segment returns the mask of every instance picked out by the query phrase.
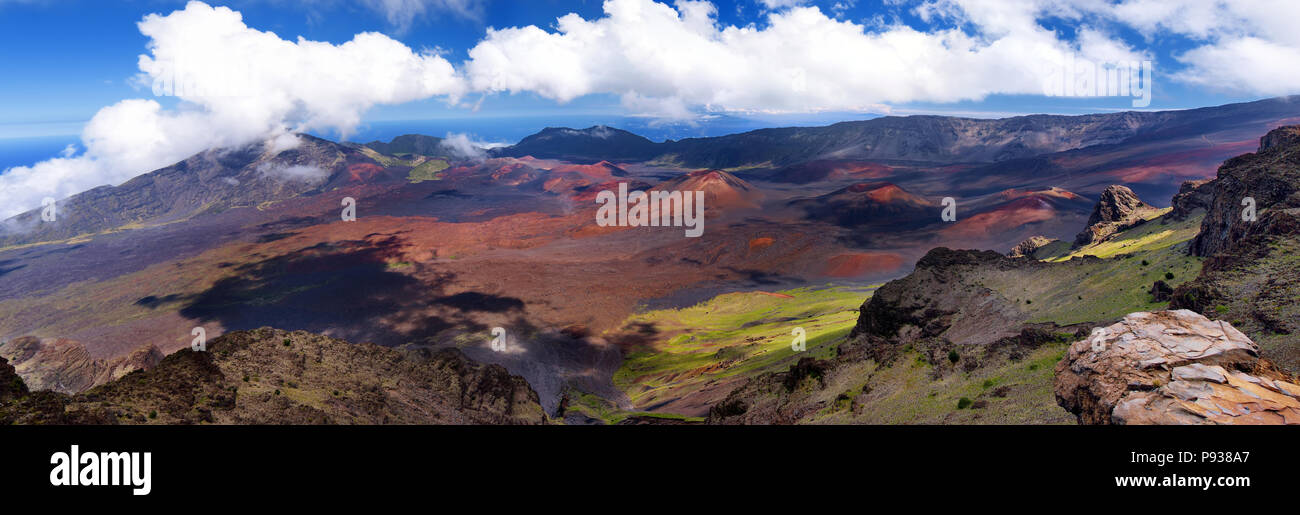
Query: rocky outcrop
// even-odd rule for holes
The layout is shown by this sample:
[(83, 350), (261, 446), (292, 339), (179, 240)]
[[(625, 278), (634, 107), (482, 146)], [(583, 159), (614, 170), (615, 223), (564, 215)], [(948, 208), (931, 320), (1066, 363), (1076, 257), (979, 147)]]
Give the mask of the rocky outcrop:
[(1087, 227), (1077, 235), (1074, 242), (1077, 247), (1102, 242), (1114, 234), (1142, 224), (1159, 210), (1141, 201), (1131, 189), (1120, 185), (1111, 185), (1103, 191), (1087, 223)]
[(1181, 221), (1187, 219), (1197, 210), (1208, 210), (1213, 201), (1214, 195), (1212, 180), (1207, 178), (1201, 180), (1187, 181), (1183, 182), (1178, 193), (1172, 199), (1171, 203), (1172, 209), (1167, 216), (1170, 221)]
[(65, 339), (41, 339), (28, 336), (13, 339), (0, 345), (0, 356), (10, 362), (29, 388), (36, 390), (48, 390), (65, 393), (76, 393), (121, 377), (134, 370), (145, 369), (155, 366), (164, 356), (155, 346), (143, 346), (125, 355), (112, 358), (93, 358), (82, 343)]
[(1055, 393), (1059, 404), (1087, 424), (1300, 424), (1300, 388), (1292, 378), (1273, 369), (1267, 362), (1259, 359), (1259, 349), (1248, 337), (1224, 321), (1213, 321), (1188, 310), (1131, 313), (1115, 325), (1095, 329), (1090, 337), (1072, 344), (1063, 360), (1056, 365)]
[(850, 335), (850, 339), (865, 334), (906, 344), (917, 339), (943, 336), (949, 340), (973, 343), (988, 343), (1015, 332), (1025, 317), (1023, 313), (1003, 297), (982, 286), (966, 282), (961, 275), (970, 268), (1012, 268), (1027, 265), (1021, 260), (1013, 260), (993, 251), (953, 250), (941, 247), (932, 250), (919, 260), (913, 273), (903, 278), (885, 284), (861, 307), (858, 320)]
[[(1191, 310), (1230, 321), (1260, 345), (1263, 356), (1290, 373), (1300, 372), (1300, 306), (1294, 300), (1300, 296), (1300, 262), (1293, 258), (1300, 249), (1300, 141), (1296, 137), (1300, 127), (1283, 127), (1262, 138), (1259, 152), (1236, 157), (1225, 162), (1214, 181), (1204, 186), (1213, 192), (1213, 200), (1203, 219), (1200, 232), (1190, 244), (1190, 254), (1206, 257), (1200, 276), (1174, 289), (1170, 308)], [(1247, 198), (1254, 199), (1255, 219), (1244, 220), (1242, 200)]]
[[(457, 350), (407, 350), (352, 343), (302, 331), (290, 332), (266, 328), (228, 333), (209, 341), (206, 352), (183, 350), (168, 356), (152, 369), (134, 371), (121, 378), (76, 395), (42, 392), (24, 393), (27, 387), (0, 389), (0, 423), (144, 424), (149, 423), (182, 424), (535, 424), (548, 422), (537, 395), (523, 378), (509, 374), (503, 366), (476, 364)], [(0, 381), (6, 380), (7, 364), (0, 364)]]
[(1041, 248), (1049, 244), (1060, 240), (1037, 235), (1026, 239), (1011, 248), (1007, 255), (1012, 258), (1021, 257), (1032, 257), (1035, 252)]
[[(1249, 232), (1248, 226), (1263, 220), (1267, 210), (1300, 208), (1300, 144), (1294, 135), (1300, 131), (1300, 125), (1275, 129), (1263, 137), (1258, 152), (1229, 159), (1220, 166), (1216, 178), (1205, 187), (1212, 187), (1213, 200), (1209, 206), (1199, 233), (1193, 241), (1190, 250), (1193, 255), (1208, 257), (1228, 252), (1230, 247)], [(1246, 199), (1253, 200), (1257, 221), (1253, 222), (1243, 219)]]
[(1257, 152), (1262, 153), (1277, 148), (1300, 145), (1300, 126), (1284, 126), (1271, 131), (1261, 138)]

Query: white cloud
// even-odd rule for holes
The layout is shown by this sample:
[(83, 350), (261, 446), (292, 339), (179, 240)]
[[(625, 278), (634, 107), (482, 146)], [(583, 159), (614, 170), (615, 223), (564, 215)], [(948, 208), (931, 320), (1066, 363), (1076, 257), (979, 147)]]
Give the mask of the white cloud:
[(1111, 39), (1097, 36), (1067, 42), (1037, 23), (1034, 10), (1012, 4), (978, 3), (982, 8), (963, 11), (960, 5), (928, 3), (920, 11), (933, 18), (952, 16), (976, 23), (981, 31), (971, 35), (957, 27), (924, 32), (894, 23), (875, 30), (852, 22), (833, 19), (814, 7), (795, 7), (769, 13), (765, 27), (719, 26), (712, 5), (701, 2), (678, 1), (675, 8), (652, 0), (606, 0), (603, 17), (587, 20), (573, 13), (559, 18), (553, 32), (534, 26), (493, 29), (469, 54), (464, 70), (474, 90), (535, 93), (562, 102), (595, 92), (620, 96), (628, 108), (644, 110), (659, 106), (666, 117), (682, 117), (683, 110), (788, 111), (878, 111), (880, 104), (922, 101), (943, 102), (980, 99), (992, 94), (1042, 94), (1045, 70), (1068, 53), (1100, 62), (1103, 57), (1137, 59), (1142, 55)]
[(1300, 31), (1295, 30), (1294, 20), (1300, 18), (1300, 3), (1293, 0), (1121, 0), (1116, 2), (1092, 0), (1057, 1), (1053, 0), (1022, 0), (1011, 2), (988, 2), (977, 0), (928, 0), (920, 10), (931, 13), (957, 13), (984, 27), (1022, 28), (1047, 14), (1078, 22), (1088, 21), (1130, 28), (1151, 40), (1158, 36), (1180, 36), (1191, 41), (1192, 48), (1173, 57), (1182, 67), (1167, 77), (1215, 90), (1258, 95), (1283, 95), (1300, 93), (1300, 72), (1294, 64), (1300, 56)]
[(383, 34), (363, 33), (340, 45), (301, 39), (291, 41), (245, 26), (239, 12), (195, 1), (168, 15), (148, 15), (138, 26), (148, 40), (149, 55), (139, 56), (140, 81), (162, 92), (173, 92), (181, 99), (177, 107), (169, 110), (153, 99), (130, 99), (101, 109), (82, 130), (83, 154), (52, 159), (27, 167), (15, 167), (0, 175), (0, 217), (7, 217), (39, 205), (43, 196), (62, 198), (100, 185), (118, 184), (134, 176), (175, 163), (205, 149), (272, 140), (274, 146), (283, 146), (285, 133), (310, 130), (334, 130), (346, 134), (357, 126), (368, 109), (377, 104), (396, 104), (443, 95), (454, 102), (466, 88), (453, 66), (440, 56), (419, 54)]
[(486, 158), (486, 149), (508, 146), (506, 143), (481, 141), (473, 139), (469, 135), (462, 133), (448, 133), (440, 143), (441, 148), (456, 158), (475, 161), (480, 161)]
[[(238, 12), (194, 1), (173, 14), (147, 16), (138, 26), (149, 41), (148, 54), (139, 57), (140, 84), (177, 94), (179, 104), (136, 98), (103, 108), (83, 129), (81, 154), (65, 152), (60, 157), (0, 174), (0, 218), (37, 206), (42, 197), (64, 197), (103, 184), (115, 184), (209, 148), (265, 141), (275, 148), (294, 144), (291, 132), (309, 130), (351, 131), (371, 106), (440, 97), (456, 103), (467, 92), (531, 92), (563, 103), (591, 93), (617, 96), (629, 114), (685, 121), (716, 111), (767, 112), (861, 111), (886, 112), (897, 103), (978, 100), (994, 94), (1042, 94), (1045, 74), (1067, 54), (1102, 64), (1150, 58), (1111, 32), (1126, 27), (1154, 39), (1172, 34), (1192, 41), (1192, 49), (1172, 56), (1183, 69), (1162, 75), (1205, 87), (1270, 95), (1300, 93), (1300, 32), (1291, 27), (1300, 14), (1300, 2), (1285, 0), (1204, 1), (1200, 0), (922, 0), (909, 5), (930, 27), (922, 31), (881, 17), (865, 24), (837, 19), (852, 2), (843, 0), (828, 13), (799, 0), (755, 0), (767, 9), (764, 24), (731, 27), (718, 22), (716, 5), (702, 0), (605, 0), (603, 17), (562, 16), (554, 25), (489, 29), (458, 71), (435, 50), (417, 52), (383, 34), (363, 33), (340, 45), (301, 39), (289, 40), (247, 27)], [(365, 0), (398, 27), (442, 11), (469, 18), (481, 16), (486, 0)], [(449, 135), (449, 145), (473, 155), (480, 146), (463, 135)], [(1042, 24), (1047, 17), (1065, 20), (1076, 30), (1055, 32)]]

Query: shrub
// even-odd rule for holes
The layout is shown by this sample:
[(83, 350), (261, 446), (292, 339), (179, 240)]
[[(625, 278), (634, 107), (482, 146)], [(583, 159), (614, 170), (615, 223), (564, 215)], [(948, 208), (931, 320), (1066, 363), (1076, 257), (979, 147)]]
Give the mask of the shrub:
[(1141, 261), (1141, 266), (1148, 266), (1150, 263), (1146, 260), (1145, 259)]
[(148, 418), (152, 419), (156, 419), (157, 417), (157, 411), (155, 410), (151, 410), (148, 415)]
[(1164, 276), (1166, 280), (1170, 280), (1174, 279), (1175, 275), (1171, 272), (1165, 272)]
[(970, 398), (963, 397), (959, 399), (957, 405), (957, 409), (965, 409), (969, 407), (973, 402)]
[(950, 350), (948, 354), (948, 359), (954, 364), (958, 362), (961, 356), (954, 350)]
[(287, 347), (291, 346), (291, 340), (287, 338), (283, 340), (283, 346)]

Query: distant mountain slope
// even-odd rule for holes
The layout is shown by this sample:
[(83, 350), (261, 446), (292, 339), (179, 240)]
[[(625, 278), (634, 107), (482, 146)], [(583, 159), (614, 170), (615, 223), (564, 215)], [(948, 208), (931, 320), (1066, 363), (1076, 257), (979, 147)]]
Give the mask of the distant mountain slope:
[(899, 160), (938, 163), (998, 162), (1147, 137), (1173, 137), (1203, 131), (1206, 124), (1224, 125), (1300, 116), (1300, 98), (1288, 97), (1188, 110), (1149, 112), (1124, 112), (1073, 116), (1055, 115), (1033, 115), (996, 119), (978, 119), (942, 116), (889, 116), (869, 120), (844, 122), (822, 127), (798, 127), (763, 129), (720, 137), (694, 138), (657, 143), (623, 130), (600, 126), (585, 129), (547, 128), (513, 146), (493, 150), (494, 155), (519, 157), (527, 155), (588, 161), (611, 160), (658, 160), (695, 168), (729, 168), (760, 165), (778, 167), (819, 159)]
[(58, 202), (55, 222), (42, 222), (40, 207), (13, 217), (0, 224), (0, 246), (55, 240), (140, 224), (153, 225), (178, 221), (206, 212), (216, 212), (236, 207), (255, 207), (264, 202), (286, 199), (347, 184), (402, 177), (387, 177), (385, 168), (355, 148), (302, 134), (296, 148), (281, 150), (259, 143), (235, 149), (217, 149), (205, 151), (173, 165), (138, 176), (118, 186), (100, 186)]
[(519, 157), (530, 156), (538, 158), (561, 159), (584, 162), (611, 161), (639, 161), (649, 159), (661, 153), (661, 145), (646, 138), (624, 130), (603, 126), (594, 126), (584, 129), (576, 129), (549, 127), (525, 138), (515, 145), (491, 150), (490, 155), (504, 157)]
[(440, 156), (446, 153), (442, 148), (443, 138), (417, 134), (407, 134), (396, 137), (389, 142), (375, 141), (363, 144), (364, 146), (381, 153), (395, 156), (404, 155)]

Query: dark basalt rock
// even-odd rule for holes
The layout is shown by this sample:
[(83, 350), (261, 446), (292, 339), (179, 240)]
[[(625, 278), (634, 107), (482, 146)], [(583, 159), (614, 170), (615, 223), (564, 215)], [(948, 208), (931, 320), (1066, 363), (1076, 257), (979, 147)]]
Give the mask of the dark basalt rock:
[(1111, 185), (1103, 191), (1089, 218), (1087, 227), (1077, 235), (1074, 242), (1077, 247), (1101, 242), (1114, 234), (1144, 223), (1143, 215), (1155, 209), (1138, 198), (1131, 189), (1120, 185)]

